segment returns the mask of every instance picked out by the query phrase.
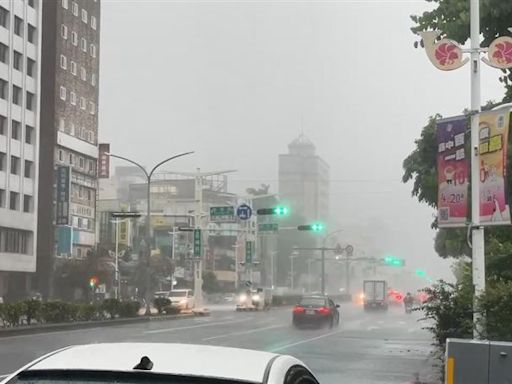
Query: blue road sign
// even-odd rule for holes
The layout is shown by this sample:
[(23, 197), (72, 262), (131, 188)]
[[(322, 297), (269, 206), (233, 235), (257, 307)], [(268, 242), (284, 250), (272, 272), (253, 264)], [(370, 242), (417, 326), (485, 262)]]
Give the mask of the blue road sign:
[(252, 210), (250, 206), (246, 204), (241, 204), (237, 209), (237, 216), (242, 220), (247, 220), (251, 218), (252, 214)]

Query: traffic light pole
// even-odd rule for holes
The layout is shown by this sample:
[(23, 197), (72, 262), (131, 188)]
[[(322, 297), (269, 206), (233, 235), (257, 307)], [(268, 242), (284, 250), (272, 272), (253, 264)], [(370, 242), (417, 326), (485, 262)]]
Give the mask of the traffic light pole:
[(321, 249), (321, 291), (322, 295), (325, 295), (325, 249), (323, 246)]

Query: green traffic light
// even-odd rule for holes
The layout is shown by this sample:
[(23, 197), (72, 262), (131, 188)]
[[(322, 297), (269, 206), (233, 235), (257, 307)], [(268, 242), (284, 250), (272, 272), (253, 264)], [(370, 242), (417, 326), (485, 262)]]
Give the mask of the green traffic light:
[(425, 276), (426, 278), (426, 271), (421, 269), (416, 269), (415, 274), (416, 272), (416, 276), (424, 278)]
[(323, 224), (319, 223), (315, 223), (314, 225), (313, 223), (311, 227), (313, 231), (318, 232), (322, 231), (324, 228)]
[(283, 206), (278, 206), (274, 208), (274, 214), (276, 215), (283, 216), (288, 214), (288, 208)]

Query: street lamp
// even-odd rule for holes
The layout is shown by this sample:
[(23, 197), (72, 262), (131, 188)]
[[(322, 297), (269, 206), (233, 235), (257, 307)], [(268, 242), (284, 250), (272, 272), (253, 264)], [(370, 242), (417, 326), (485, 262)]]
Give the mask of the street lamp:
[(343, 231), (343, 229), (338, 229), (328, 234), (323, 238), (321, 250), (321, 291), (322, 295), (325, 295), (325, 244), (327, 240), (330, 236), (334, 235)]
[[(481, 53), (487, 52), (488, 57), (481, 60), (494, 68), (505, 69), (512, 68), (512, 64), (505, 55), (509, 55), (501, 47), (512, 44), (512, 37), (506, 36), (499, 37), (492, 41), (488, 48), (481, 48), (480, 43), (480, 11), (479, 0), (470, 0), (470, 50), (463, 50), (457, 42), (446, 38), (436, 41), (440, 33), (439, 31), (424, 31), (419, 33), (422, 38), (428, 57), (434, 66), (445, 71), (457, 69), (470, 62), (471, 80), (471, 189), (471, 224), (470, 228), (472, 233), (472, 274), (475, 296), (480, 295), (485, 292), (485, 283), (484, 227), (480, 223), (480, 204), (479, 200), (480, 192), (480, 176), (479, 129), (481, 106), (481, 92), (480, 65)], [(476, 300), (474, 300), (473, 321), (474, 326), (473, 333), (474, 338), (479, 338), (483, 336), (484, 327), (481, 321), (483, 316), (476, 307)], [(463, 59), (462, 53), (470, 53), (470, 58)]]
[[(153, 167), (149, 173), (147, 171), (143, 166), (136, 162), (128, 158), (110, 153), (106, 153), (106, 155), (126, 161), (138, 167), (142, 171), (146, 178), (147, 188), (147, 206), (146, 229), (146, 239), (148, 250), (147, 258), (148, 266), (149, 268), (149, 262), (151, 251), (151, 240), (152, 236), (151, 229), (151, 179), (155, 171), (162, 165), (174, 159), (187, 155), (194, 153), (193, 151), (182, 153), (168, 158), (160, 162)], [(146, 303), (146, 315), (150, 315), (150, 296), (149, 298), (150, 284), (149, 271), (147, 271), (146, 282), (146, 293), (145, 297)]]

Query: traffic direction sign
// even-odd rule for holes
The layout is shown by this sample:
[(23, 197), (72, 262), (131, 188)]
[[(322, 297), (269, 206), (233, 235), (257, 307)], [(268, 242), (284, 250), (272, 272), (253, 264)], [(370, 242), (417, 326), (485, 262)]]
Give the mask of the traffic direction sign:
[(201, 229), (194, 229), (193, 238), (193, 252), (195, 257), (201, 257), (202, 255), (202, 238)]
[(263, 232), (277, 232), (278, 230), (278, 224), (276, 223), (264, 223), (258, 225), (258, 231)]
[(245, 204), (241, 204), (237, 209), (236, 213), (239, 219), (242, 220), (247, 220), (251, 218), (252, 214), (252, 209), (249, 205)]
[(218, 206), (216, 207), (211, 207), (210, 210), (210, 215), (211, 221), (218, 222), (235, 222), (236, 220), (235, 214), (235, 210), (233, 206)]

